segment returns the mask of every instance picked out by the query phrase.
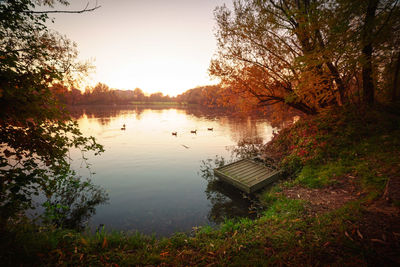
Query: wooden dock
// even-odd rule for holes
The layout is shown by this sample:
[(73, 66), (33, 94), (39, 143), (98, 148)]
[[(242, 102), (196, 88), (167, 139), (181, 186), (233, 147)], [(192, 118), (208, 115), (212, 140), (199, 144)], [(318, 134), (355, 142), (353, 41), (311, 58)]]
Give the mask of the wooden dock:
[(244, 159), (223, 166), (218, 168), (214, 169), (214, 175), (218, 177), (222, 180), (238, 188), (247, 193), (252, 193), (279, 179), (281, 174), (281, 170), (275, 170), (255, 161), (248, 159)]

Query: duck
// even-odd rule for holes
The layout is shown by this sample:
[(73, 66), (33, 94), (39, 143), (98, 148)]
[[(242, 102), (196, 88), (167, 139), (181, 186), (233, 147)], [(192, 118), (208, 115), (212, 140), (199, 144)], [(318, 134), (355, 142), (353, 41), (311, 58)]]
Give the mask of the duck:
[(126, 130), (126, 125), (124, 123), (123, 126), (121, 129), (122, 130)]
[(191, 133), (197, 134), (197, 129), (195, 130), (191, 130)]
[(172, 135), (177, 136), (177, 132), (172, 132)]
[(213, 128), (207, 128), (208, 131), (213, 131)]

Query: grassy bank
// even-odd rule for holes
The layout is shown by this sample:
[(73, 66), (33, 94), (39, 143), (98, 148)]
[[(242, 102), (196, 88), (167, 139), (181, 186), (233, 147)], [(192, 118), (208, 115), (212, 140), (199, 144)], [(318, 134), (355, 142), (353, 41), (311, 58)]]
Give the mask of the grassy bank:
[(41, 228), (22, 222), (9, 226), (1, 235), (1, 262), (11, 266), (30, 265), (50, 266), (59, 265), (84, 266), (98, 266), (165, 265), (169, 266), (186, 265), (246, 266), (287, 265), (297, 266), (306, 265), (400, 265), (399, 183), (400, 165), (400, 115), (380, 109), (366, 111), (346, 109), (328, 112), (315, 117), (301, 120), (290, 128), (281, 131), (265, 148), (265, 153), (285, 169), (289, 178), (277, 183), (273, 188), (258, 195), (264, 209), (255, 220), (246, 219), (228, 220), (217, 229), (202, 226), (192, 235), (178, 233), (169, 238), (158, 239), (136, 233), (107, 233), (103, 231), (94, 234), (47, 228)]

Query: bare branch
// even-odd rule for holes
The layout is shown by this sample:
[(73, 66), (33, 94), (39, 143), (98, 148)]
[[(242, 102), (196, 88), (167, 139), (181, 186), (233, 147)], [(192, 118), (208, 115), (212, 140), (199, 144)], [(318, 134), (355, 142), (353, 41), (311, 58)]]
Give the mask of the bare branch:
[(79, 14), (96, 10), (102, 6), (97, 5), (97, 3), (96, 2), (96, 6), (92, 8), (88, 8), (89, 4), (89, 1), (86, 6), (81, 10), (56, 10), (38, 11), (26, 10), (22, 11), (25, 13), (34, 14), (49, 14), (60, 13)]

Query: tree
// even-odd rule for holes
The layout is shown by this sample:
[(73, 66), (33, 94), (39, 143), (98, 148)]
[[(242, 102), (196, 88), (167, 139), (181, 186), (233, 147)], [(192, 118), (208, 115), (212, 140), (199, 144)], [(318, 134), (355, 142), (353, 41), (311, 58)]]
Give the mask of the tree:
[[(65, 37), (49, 30), (44, 23), (48, 20), (47, 12), (41, 12), (35, 11), (36, 3), (51, 7), (57, 1), (6, 0), (0, 2), (0, 160), (0, 226), (4, 226), (9, 219), (28, 208), (32, 208), (32, 196), (42, 193), (47, 197), (48, 211), (54, 208), (52, 200), (61, 182), (73, 181), (75, 186), (83, 186), (83, 192), (90, 183), (82, 182), (77, 178), (68, 161), (68, 150), (73, 147), (80, 149), (83, 153), (91, 149), (97, 154), (103, 151), (102, 146), (96, 143), (94, 137), (84, 137), (80, 131), (76, 122), (71, 119), (57, 101), (54, 92), (49, 88), (56, 83), (70, 83), (77, 72), (84, 75), (89, 66), (78, 62), (76, 46)], [(101, 189), (96, 187), (94, 191), (104, 193)], [(67, 4), (67, 1), (59, 0), (60, 3)]]
[(134, 94), (134, 100), (137, 101), (143, 101), (145, 97), (145, 95), (143, 91), (139, 88), (135, 88), (133, 92)]
[(234, 1), (234, 14), (224, 6), (217, 9), (215, 14), (218, 27), (217, 38), (219, 50), (216, 58), (211, 62), (210, 75), (221, 78), (223, 85), (230, 88), (231, 95), (239, 95), (245, 98), (253, 98), (261, 105), (267, 105), (279, 103), (285, 103), (308, 114), (315, 114), (319, 108), (327, 106), (337, 101), (339, 85), (333, 82), (335, 77), (329, 72), (330, 61), (323, 58), (316, 48), (322, 46), (317, 37), (317, 20), (320, 13), (314, 5), (310, 5), (308, 1), (252, 1), (246, 2)]
[(362, 54), (363, 58), (362, 71), (363, 89), (363, 93), (364, 101), (370, 105), (374, 104), (374, 91), (375, 91), (373, 79), (372, 55), (373, 53), (373, 40), (372, 42), (373, 34), (374, 22), (376, 18), (376, 11), (380, 0), (368, 0), (367, 10), (365, 16), (363, 27), (362, 36)]
[[(347, 18), (348, 26), (346, 33), (340, 38), (348, 43), (348, 47), (352, 45), (355, 49), (349, 55), (353, 61), (357, 64), (354, 73), (360, 76), (362, 83), (359, 88), (362, 92), (363, 102), (368, 105), (372, 105), (377, 101), (388, 101), (391, 90), (392, 96), (397, 83), (397, 74), (396, 67), (399, 48), (400, 23), (398, 19), (400, 15), (399, 4), (399, 0), (379, 0), (355, 1), (341, 0), (336, 13), (339, 18)], [(333, 22), (339, 20), (336, 18)]]
[(149, 97), (149, 101), (155, 102), (159, 102), (163, 101), (164, 97), (162, 92), (155, 92), (157, 93), (152, 93)]
[[(377, 0), (363, 1), (333, 0), (263, 0), (241, 1), (234, 1), (233, 12), (225, 6), (217, 8), (215, 14), (218, 28), (217, 33), (218, 51), (216, 56), (211, 62), (209, 71), (211, 75), (221, 79), (227, 101), (233, 98), (242, 98), (245, 105), (255, 101), (259, 105), (271, 105), (282, 103), (307, 114), (314, 114), (323, 109), (342, 105), (352, 100), (354, 93), (362, 89), (365, 103), (373, 104), (376, 83), (382, 79), (388, 56), (396, 47), (392, 39), (399, 32), (395, 16), (398, 12), (398, 0), (379, 1)], [(397, 81), (395, 70), (392, 80)], [(397, 91), (395, 81), (393, 93)], [(358, 82), (362, 76), (362, 85)]]

